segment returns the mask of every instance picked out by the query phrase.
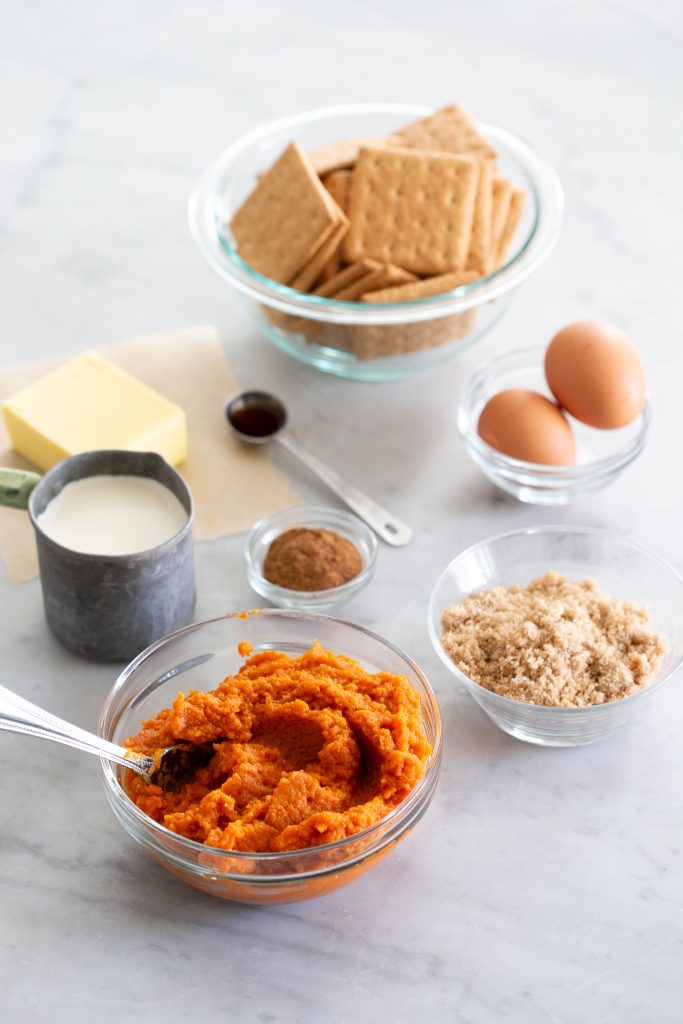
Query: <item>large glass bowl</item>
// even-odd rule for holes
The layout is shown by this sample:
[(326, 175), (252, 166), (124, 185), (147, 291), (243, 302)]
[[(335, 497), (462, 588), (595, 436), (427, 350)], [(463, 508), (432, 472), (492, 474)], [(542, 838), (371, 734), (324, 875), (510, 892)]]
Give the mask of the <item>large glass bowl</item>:
[(411, 121), (432, 112), (430, 108), (412, 105), (369, 103), (312, 110), (262, 126), (237, 140), (206, 170), (192, 192), (189, 203), (189, 221), (194, 238), (211, 266), (238, 291), (264, 335), (284, 352), (323, 371), (350, 378), (373, 381), (395, 380), (457, 356), (491, 329), (503, 315), (516, 289), (548, 256), (558, 237), (562, 219), (563, 199), (560, 183), (552, 167), (512, 133), (488, 124), (480, 124), (481, 130), (498, 150), (501, 173), (526, 192), (525, 208), (506, 263), (486, 278), (444, 294), (411, 302), (377, 305), (327, 299), (292, 290), (255, 272), (240, 258), (228, 228), (232, 217), (256, 183), (257, 175), (269, 167), (290, 142), (296, 139), (307, 152), (342, 138), (381, 138)]
[(458, 407), (458, 428), (469, 455), (495, 485), (523, 502), (554, 506), (565, 505), (577, 498), (609, 484), (640, 455), (646, 443), (651, 417), (651, 407), (648, 399), (640, 414), (629, 424), (619, 429), (607, 430), (592, 428), (569, 416), (577, 447), (577, 460), (574, 466), (542, 465), (513, 458), (489, 446), (479, 435), (477, 430), (480, 414), (487, 401), (500, 391), (518, 388), (536, 391), (554, 401), (545, 379), (543, 346), (507, 352), (490, 360), (476, 370), (465, 384)]
[(204, 621), (172, 633), (140, 654), (120, 675), (104, 705), (100, 721), (100, 735), (117, 743), (138, 732), (141, 723), (172, 703), (180, 689), (213, 690), (226, 675), (235, 673), (243, 662), (236, 649), (242, 639), (252, 644), (255, 651), (277, 649), (296, 657), (318, 640), (323, 646), (356, 659), (370, 672), (384, 671), (404, 675), (420, 695), (425, 733), (432, 747), (425, 772), (413, 790), (386, 818), (370, 828), (340, 841), (310, 849), (277, 853), (252, 854), (215, 849), (177, 835), (144, 814), (129, 798), (122, 787), (122, 769), (107, 761), (101, 761), (105, 791), (115, 815), (125, 830), (170, 872), (197, 888), (224, 899), (257, 904), (283, 903), (311, 898), (335, 890), (369, 870), (407, 834), (425, 813), (437, 785), (441, 758), (441, 721), (437, 701), (427, 680), (417, 665), (391, 643), (360, 627), (336, 619), (293, 610), (267, 610)]
[[(632, 715), (646, 713), (648, 703), (683, 663), (683, 577), (661, 557), (630, 541), (602, 530), (551, 525), (519, 530), (481, 541), (454, 558), (439, 577), (429, 601), (428, 626), (431, 640), (440, 660), (498, 727), (518, 739), (546, 746), (573, 746), (591, 743), (612, 733)], [(656, 681), (637, 694), (598, 705), (557, 708), (523, 703), (494, 693), (467, 677), (452, 661), (441, 645), (441, 618), (444, 610), (474, 591), (515, 584), (524, 586), (550, 569), (575, 579), (595, 578), (604, 593), (648, 608), (652, 617), (648, 628), (666, 635), (670, 646), (660, 665)]]

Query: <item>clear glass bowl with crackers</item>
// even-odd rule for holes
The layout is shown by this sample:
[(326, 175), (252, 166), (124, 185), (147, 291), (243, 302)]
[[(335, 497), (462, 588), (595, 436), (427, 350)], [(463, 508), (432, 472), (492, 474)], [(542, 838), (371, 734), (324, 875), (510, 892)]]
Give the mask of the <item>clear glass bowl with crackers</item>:
[(517, 288), (547, 257), (559, 236), (563, 206), (562, 188), (552, 167), (512, 133), (489, 124), (476, 124), (460, 106), (452, 105), (435, 112), (421, 106), (373, 103), (320, 108), (267, 124), (238, 139), (205, 171), (189, 198), (189, 217), (192, 234), (210, 265), (238, 291), (265, 337), (286, 353), (325, 372), (354, 379), (380, 381), (400, 378), (456, 357), (490, 330), (502, 317)]

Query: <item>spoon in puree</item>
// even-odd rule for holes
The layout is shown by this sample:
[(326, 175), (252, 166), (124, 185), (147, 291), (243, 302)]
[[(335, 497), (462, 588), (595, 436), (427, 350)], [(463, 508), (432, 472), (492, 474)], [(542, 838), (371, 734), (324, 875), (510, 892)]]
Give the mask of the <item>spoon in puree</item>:
[(388, 544), (394, 546), (403, 546), (409, 543), (412, 537), (411, 529), (357, 488), (349, 483), (296, 440), (285, 429), (287, 422), (287, 409), (276, 396), (263, 391), (249, 390), (237, 393), (228, 398), (225, 405), (225, 415), (229, 428), (235, 437), (246, 443), (260, 445), (275, 441), (300, 461), (335, 493)]
[(40, 708), (4, 687), (0, 685), (0, 730), (15, 732), (65, 744), (115, 762), (135, 771), (148, 781), (166, 790), (172, 790), (185, 781), (199, 768), (205, 766), (213, 756), (214, 750), (213, 742), (203, 743), (179, 743), (156, 751), (154, 755), (144, 755), (120, 746), (65, 721)]

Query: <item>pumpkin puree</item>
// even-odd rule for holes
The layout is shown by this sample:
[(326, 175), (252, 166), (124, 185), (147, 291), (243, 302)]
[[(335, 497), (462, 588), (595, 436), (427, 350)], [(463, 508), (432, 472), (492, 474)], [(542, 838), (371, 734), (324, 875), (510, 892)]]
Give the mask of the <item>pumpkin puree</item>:
[(171, 707), (144, 723), (139, 733), (126, 741), (127, 746), (147, 755), (179, 741), (214, 742), (214, 758), (175, 791), (166, 791), (129, 772), (127, 793), (145, 813), (177, 834), (212, 847), (249, 852), (277, 852), (312, 847), (342, 839), (380, 821), (411, 791), (424, 771), (430, 748), (422, 727), (419, 696), (404, 677), (382, 672), (370, 674), (351, 658), (329, 652), (317, 644), (296, 659), (274, 650), (250, 656), (235, 676), (228, 676), (213, 692), (180, 693)]

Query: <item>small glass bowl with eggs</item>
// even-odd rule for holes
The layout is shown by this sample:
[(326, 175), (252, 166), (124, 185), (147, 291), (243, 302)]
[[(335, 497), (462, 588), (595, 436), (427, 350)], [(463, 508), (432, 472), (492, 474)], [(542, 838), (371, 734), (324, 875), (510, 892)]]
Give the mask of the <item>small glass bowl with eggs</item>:
[(470, 456), (494, 484), (523, 502), (544, 505), (566, 505), (578, 496), (607, 485), (640, 454), (645, 444), (651, 417), (651, 406), (645, 391), (644, 372), (636, 350), (625, 335), (613, 326), (594, 321), (584, 321), (569, 325), (555, 335), (549, 346), (520, 349), (495, 358), (478, 368), (465, 384), (458, 410), (458, 428)]

